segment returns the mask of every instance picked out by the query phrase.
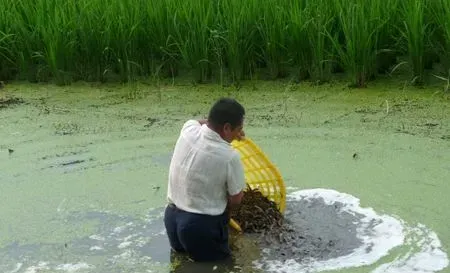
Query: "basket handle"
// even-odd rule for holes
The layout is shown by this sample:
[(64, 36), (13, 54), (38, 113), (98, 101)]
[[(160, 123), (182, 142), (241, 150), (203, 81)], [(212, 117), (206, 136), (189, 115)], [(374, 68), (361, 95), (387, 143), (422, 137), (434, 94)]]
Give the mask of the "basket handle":
[(230, 226), (236, 230), (236, 231), (241, 232), (242, 232), (242, 230), (240, 226), (235, 220), (231, 218), (229, 222)]

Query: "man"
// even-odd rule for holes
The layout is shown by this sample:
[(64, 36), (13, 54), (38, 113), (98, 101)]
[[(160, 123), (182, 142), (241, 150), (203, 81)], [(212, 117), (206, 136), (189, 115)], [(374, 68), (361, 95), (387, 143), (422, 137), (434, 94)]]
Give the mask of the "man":
[(227, 98), (217, 100), (210, 110), (208, 120), (189, 120), (183, 126), (176, 144), (169, 171), (168, 192), (167, 198), (169, 203), (165, 211), (164, 222), (171, 246), (174, 251), (187, 253), (195, 261), (211, 261), (225, 259), (231, 255), (228, 243), (228, 226), (229, 220), (228, 207), (240, 204), (246, 184), (245, 181), (244, 172), (239, 153), (232, 148), (230, 144), (233, 140), (240, 139), (244, 136), (243, 125), (245, 110), (236, 100)]

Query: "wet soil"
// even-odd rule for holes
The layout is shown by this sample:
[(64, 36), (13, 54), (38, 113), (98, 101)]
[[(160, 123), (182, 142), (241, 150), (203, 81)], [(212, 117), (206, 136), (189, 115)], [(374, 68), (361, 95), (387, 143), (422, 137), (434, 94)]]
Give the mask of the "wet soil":
[(336, 203), (331, 205), (327, 204), (321, 199), (313, 200), (291, 201), (287, 202), (286, 212), (284, 216), (285, 221), (282, 227), (278, 229), (268, 231), (259, 236), (258, 240), (262, 248), (267, 250), (264, 257), (272, 260), (285, 261), (292, 259), (299, 262), (312, 258), (318, 260), (325, 260), (342, 256), (352, 253), (355, 249), (362, 245), (362, 241), (357, 236), (356, 230), (363, 215), (344, 213), (340, 211), (342, 204)]
[[(291, 260), (300, 263), (305, 263), (309, 260), (323, 261), (344, 256), (350, 254), (363, 245), (361, 238), (358, 238), (357, 229), (363, 216), (356, 213), (350, 213), (341, 211), (343, 205), (338, 202), (331, 204), (326, 204), (322, 198), (310, 200), (292, 200), (287, 202), (286, 211), (282, 225), (273, 229), (267, 228), (259, 233), (249, 232), (240, 234), (230, 229), (231, 237), (230, 243), (234, 251), (239, 255), (243, 252), (247, 254), (249, 249), (259, 249), (263, 251), (258, 251), (253, 254), (253, 259), (274, 260), (282, 263)], [(370, 246), (366, 251), (371, 252)], [(266, 268), (262, 266), (263, 271)]]
[(230, 213), (231, 218), (235, 220), (240, 226), (243, 232), (250, 233), (258, 233), (266, 231), (274, 231), (282, 226), (283, 222), (283, 216), (279, 210), (276, 203), (270, 200), (266, 197), (257, 189), (253, 189), (247, 184), (247, 188), (244, 192), (244, 196), (240, 205), (232, 209)]

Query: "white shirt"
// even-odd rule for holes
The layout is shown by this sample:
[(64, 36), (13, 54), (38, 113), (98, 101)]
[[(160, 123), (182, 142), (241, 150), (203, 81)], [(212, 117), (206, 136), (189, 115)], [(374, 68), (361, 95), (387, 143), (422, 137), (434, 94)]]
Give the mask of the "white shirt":
[(245, 189), (246, 185), (243, 166), (238, 152), (227, 142), (221, 138), (219, 134), (210, 129), (206, 124), (202, 125), (196, 120), (189, 120), (183, 126), (176, 144), (172, 158), (169, 171), (168, 191), (167, 198), (169, 202), (174, 204), (179, 208), (185, 211), (202, 214), (213, 215), (220, 215), (225, 211), (228, 199), (228, 195), (235, 195)]

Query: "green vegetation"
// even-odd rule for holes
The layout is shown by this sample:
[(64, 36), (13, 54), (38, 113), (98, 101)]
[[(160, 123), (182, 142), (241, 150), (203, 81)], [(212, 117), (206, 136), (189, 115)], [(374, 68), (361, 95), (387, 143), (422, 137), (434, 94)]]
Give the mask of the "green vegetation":
[(421, 85), (426, 83), (426, 77), (433, 67), (433, 75), (442, 79), (448, 78), (450, 69), (450, 2), (446, 0), (333, 0), (275, 0), (255, 1), (228, 0), (224, 1), (210, 0), (123, 0), (119, 1), (111, 0), (2, 0), (0, 4), (0, 80), (26, 79), (32, 82), (54, 80), (58, 83), (65, 84), (78, 80), (95, 81), (121, 80), (128, 81), (141, 77), (175, 77), (181, 74), (190, 74), (198, 83), (216, 80), (222, 84), (255, 78), (275, 79), (289, 76), (297, 80), (308, 79), (316, 83), (322, 83), (343, 72), (348, 76), (351, 84), (361, 88), (379, 75), (390, 73), (403, 66), (411, 72), (411, 82)]

